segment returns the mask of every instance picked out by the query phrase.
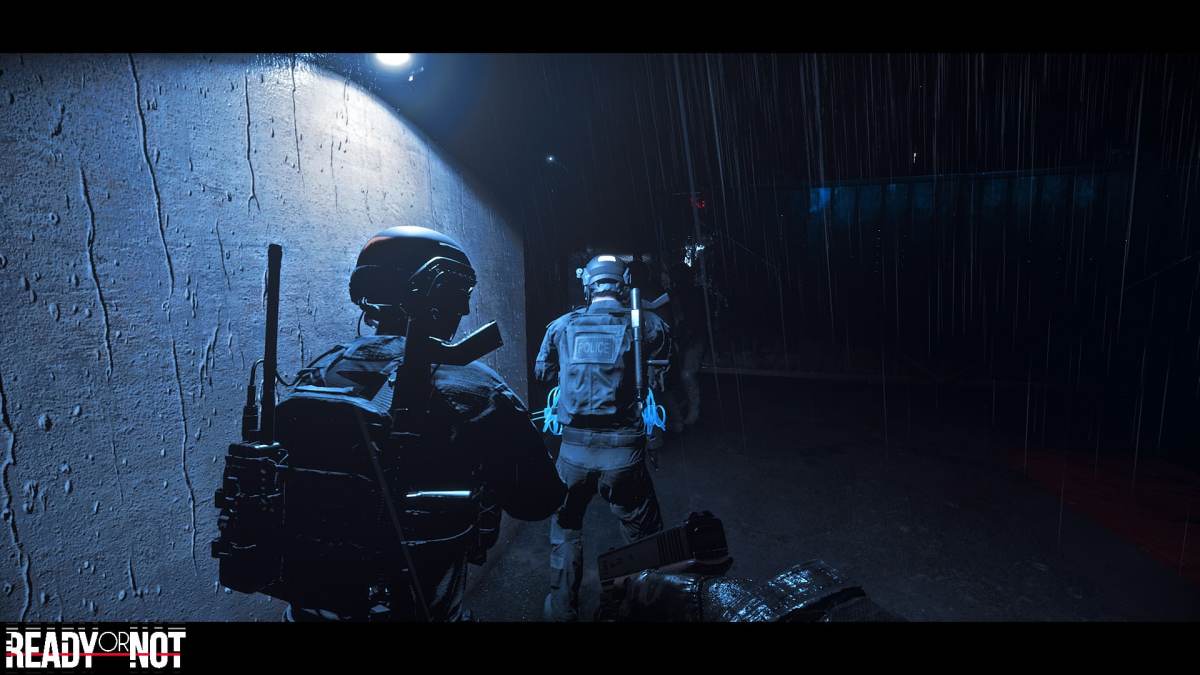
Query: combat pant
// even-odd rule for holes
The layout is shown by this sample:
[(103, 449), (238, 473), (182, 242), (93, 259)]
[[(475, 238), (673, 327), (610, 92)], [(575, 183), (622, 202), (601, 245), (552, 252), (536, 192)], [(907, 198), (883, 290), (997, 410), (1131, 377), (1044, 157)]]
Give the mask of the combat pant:
[(663, 527), (661, 514), (651, 478), (642, 454), (638, 451), (636, 463), (616, 468), (591, 468), (571, 462), (560, 455), (557, 464), (559, 475), (568, 488), (567, 499), (551, 522), (551, 590), (545, 601), (544, 616), (548, 621), (573, 621), (578, 619), (580, 587), (583, 573), (583, 550), (582, 529), (585, 513), (592, 496), (598, 493), (609, 505), (611, 510), (620, 519), (623, 538), (628, 543), (661, 531)]

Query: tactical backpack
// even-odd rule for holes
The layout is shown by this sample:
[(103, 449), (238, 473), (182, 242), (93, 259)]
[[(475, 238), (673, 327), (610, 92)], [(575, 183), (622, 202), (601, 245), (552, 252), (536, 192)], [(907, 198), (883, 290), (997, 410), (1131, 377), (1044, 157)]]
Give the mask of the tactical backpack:
[(350, 616), (360, 615), (376, 601), (378, 592), (407, 595), (430, 617), (413, 562), (413, 552), (436, 553), (437, 549), (468, 551), (476, 563), (494, 539), (499, 511), (484, 504), (477, 476), (439, 470), (437, 440), (429, 434), (438, 422), (430, 417), (432, 364), (465, 365), (503, 344), (494, 321), (453, 345), (428, 336), (358, 341), (339, 354), (345, 363), (358, 359), (362, 375), (379, 378), (378, 386), (362, 388), (297, 385), (276, 407), (274, 389), (278, 299), (278, 246), (269, 252), (267, 330), (259, 421), (252, 367), (243, 421), (243, 440), (228, 446), (221, 488), (216, 493), (219, 535), (212, 543), (212, 555), (219, 560), (221, 584), (236, 592), (265, 594), (306, 607), (315, 607)]

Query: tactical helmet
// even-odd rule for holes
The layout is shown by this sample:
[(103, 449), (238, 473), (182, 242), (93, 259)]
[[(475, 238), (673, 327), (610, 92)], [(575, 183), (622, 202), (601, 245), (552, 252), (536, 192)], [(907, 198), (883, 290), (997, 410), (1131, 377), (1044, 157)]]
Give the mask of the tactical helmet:
[(349, 290), (352, 302), (362, 307), (369, 322), (376, 324), (382, 319), (404, 316), (432, 320), (456, 318), (469, 314), (470, 295), (476, 283), (476, 275), (463, 248), (453, 238), (428, 228), (413, 226), (398, 226), (383, 230), (368, 241), (359, 254), (356, 267), (350, 278)]
[(593, 295), (601, 284), (605, 284), (619, 295), (623, 292), (628, 283), (627, 265), (620, 257), (613, 255), (599, 255), (594, 257), (582, 268), (577, 268), (576, 275), (581, 280), (586, 300), (590, 304)]

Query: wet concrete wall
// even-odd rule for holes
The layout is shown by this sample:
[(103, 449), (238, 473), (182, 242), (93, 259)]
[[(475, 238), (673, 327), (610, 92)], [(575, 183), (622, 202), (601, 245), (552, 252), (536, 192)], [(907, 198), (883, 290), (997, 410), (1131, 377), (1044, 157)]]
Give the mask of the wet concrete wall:
[(514, 226), (416, 130), (354, 84), (289, 58), (123, 55), (0, 55), (0, 390), (5, 554), (0, 565), (0, 615), (4, 620), (279, 619), (279, 602), (227, 592), (220, 587), (208, 544), (216, 533), (216, 511), (211, 505), (227, 443), (237, 438), (248, 367), (261, 354), (265, 250), (270, 241), (284, 245), (279, 368), (286, 377), (331, 345), (354, 337), (358, 311), (348, 300), (346, 284), (360, 245), (377, 230), (399, 224), (428, 224), (465, 242), (481, 278), (464, 331), (494, 318), (501, 323), (507, 346), (487, 360), (526, 396), (522, 240)]

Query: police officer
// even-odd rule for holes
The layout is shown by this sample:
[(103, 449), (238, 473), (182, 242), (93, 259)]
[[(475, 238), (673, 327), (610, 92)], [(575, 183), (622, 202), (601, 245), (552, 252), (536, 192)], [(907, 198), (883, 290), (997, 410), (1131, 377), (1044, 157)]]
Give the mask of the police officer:
[[(544, 383), (557, 383), (559, 390), (556, 418), (563, 425), (561, 450), (557, 462), (558, 473), (567, 486), (567, 499), (551, 523), (551, 589), (544, 603), (544, 618), (554, 621), (577, 621), (582, 570), (582, 524), (590, 498), (598, 492), (621, 522), (623, 536), (628, 543), (662, 530), (662, 516), (645, 460), (645, 431), (636, 397), (630, 312), (625, 305), (629, 282), (625, 264), (614, 255), (600, 255), (592, 258), (580, 272), (587, 307), (569, 312), (549, 324), (536, 361), (535, 376)], [(652, 312), (642, 311), (644, 359), (666, 361), (671, 354), (667, 324)]]
[[(468, 558), (480, 562), (481, 552), (496, 541), (500, 509), (521, 520), (541, 520), (553, 514), (563, 502), (566, 490), (524, 403), (494, 370), (476, 360), (464, 366), (434, 364), (429, 375), (428, 414), (414, 422), (428, 441), (407, 469), (444, 484), (475, 487), (484, 494), (475, 513), (466, 516), (481, 526), (463, 529), (463, 517), (439, 515), (437, 508), (411, 507), (404, 511), (405, 535), (411, 539), (412, 562), (420, 592), (401, 588), (347, 588), (328, 594), (330, 606), (303, 606), (293, 601), (285, 618), (297, 621), (319, 620), (410, 619), (457, 620), (463, 616), (462, 602)], [(469, 300), (475, 281), (467, 254), (455, 240), (431, 229), (407, 226), (387, 229), (374, 236), (360, 252), (350, 283), (350, 297), (363, 311), (362, 320), (376, 332), (332, 349), (300, 373), (296, 385), (310, 387), (349, 388), (353, 394), (370, 400), (386, 390), (388, 372), (404, 359), (406, 334), (450, 340), (456, 332), (462, 316), (469, 313)], [(288, 439), (286, 425), (279, 432), (284, 446), (303, 443), (305, 439)], [(337, 580), (337, 570), (329, 570), (331, 587)]]

